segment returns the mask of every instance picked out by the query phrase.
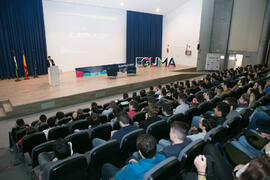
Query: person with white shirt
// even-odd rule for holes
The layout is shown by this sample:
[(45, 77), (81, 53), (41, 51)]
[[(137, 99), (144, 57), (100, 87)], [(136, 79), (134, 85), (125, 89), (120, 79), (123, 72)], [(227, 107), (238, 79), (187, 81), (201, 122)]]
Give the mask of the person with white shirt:
[(43, 133), (45, 134), (47, 141), (48, 139), (48, 134), (50, 130), (51, 129), (55, 127), (56, 119), (54, 117), (50, 117), (47, 121), (48, 127), (47, 129), (43, 130)]
[(183, 113), (183, 114), (189, 109), (189, 105), (186, 103), (187, 99), (187, 97), (184, 93), (180, 93), (178, 96), (178, 102), (179, 104), (176, 108), (173, 114)]

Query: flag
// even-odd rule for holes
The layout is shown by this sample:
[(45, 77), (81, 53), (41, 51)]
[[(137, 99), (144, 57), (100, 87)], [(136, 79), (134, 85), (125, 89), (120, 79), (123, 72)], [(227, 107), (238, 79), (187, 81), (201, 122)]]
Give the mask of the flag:
[(23, 61), (25, 73), (25, 79), (28, 79), (28, 71), (27, 67), (26, 60), (24, 52), (24, 49), (23, 51)]
[(13, 49), (12, 54), (14, 62), (16, 75), (17, 79), (19, 78), (18, 75), (18, 67), (15, 54), (15, 52)]

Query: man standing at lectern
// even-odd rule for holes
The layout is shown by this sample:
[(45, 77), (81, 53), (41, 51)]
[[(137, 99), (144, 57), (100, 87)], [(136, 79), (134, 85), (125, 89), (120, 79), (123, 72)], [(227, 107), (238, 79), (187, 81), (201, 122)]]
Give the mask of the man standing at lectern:
[(48, 56), (47, 65), (48, 68), (52, 66), (55, 66), (55, 64), (53, 60), (52, 58), (51, 60), (51, 56)]

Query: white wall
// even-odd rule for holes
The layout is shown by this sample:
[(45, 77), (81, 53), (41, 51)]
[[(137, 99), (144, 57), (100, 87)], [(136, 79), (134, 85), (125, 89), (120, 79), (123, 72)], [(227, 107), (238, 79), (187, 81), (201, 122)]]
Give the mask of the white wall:
[(126, 10), (107, 8), (97, 7), (72, 3), (58, 2), (46, 0), (43, 0), (44, 17), (47, 47), (47, 53), (51, 56), (62, 71), (74, 71), (75, 68), (82, 67), (104, 65), (111, 64), (126, 63)]
[[(197, 62), (197, 45), (199, 41), (200, 26), (202, 6), (202, 0), (186, 0), (186, 2), (178, 8), (167, 15), (163, 16), (163, 34), (162, 53), (163, 59), (167, 57), (173, 57), (176, 64), (191, 66), (196, 66)], [(189, 44), (191, 48), (192, 54), (190, 57), (185, 55), (186, 44)], [(169, 44), (169, 54), (166, 49)]]

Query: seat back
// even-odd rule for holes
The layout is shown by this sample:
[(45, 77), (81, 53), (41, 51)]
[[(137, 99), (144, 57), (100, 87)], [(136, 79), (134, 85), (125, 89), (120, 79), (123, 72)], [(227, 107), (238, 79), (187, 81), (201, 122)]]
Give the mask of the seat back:
[(143, 180), (161, 180), (175, 178), (177, 177), (180, 170), (179, 168), (180, 166), (180, 162), (174, 157), (170, 157), (165, 160), (164, 160), (152, 168), (144, 175)]
[(59, 120), (57, 124), (60, 125), (67, 124), (71, 119), (71, 117), (66, 117), (64, 118), (60, 120)]
[(120, 163), (122, 166), (121, 160), (120, 162), (121, 157), (120, 152), (120, 148), (119, 143), (115, 140), (111, 140), (107, 142), (92, 149), (88, 155), (89, 155), (88, 160), (88, 167), (89, 179), (100, 179), (101, 172), (101, 168), (104, 163), (111, 163), (117, 166), (120, 166)]
[(170, 124), (174, 121), (181, 121), (186, 122), (185, 118), (187, 117), (182, 113), (177, 113), (179, 114), (175, 114), (171, 116), (167, 119), (167, 123)]
[(65, 117), (71, 117), (74, 112), (75, 111), (73, 111), (65, 113)]
[(123, 160), (125, 160), (132, 155), (132, 153), (136, 151), (137, 150), (136, 143), (136, 142), (138, 135), (143, 133), (144, 131), (144, 129), (139, 129), (135, 130), (129, 133), (124, 136), (123, 137), (120, 144), (120, 148), (122, 159)]
[(39, 125), (41, 126), (38, 127), (38, 131), (40, 132), (44, 130), (49, 128), (48, 124), (47, 123), (43, 123)]
[(72, 134), (67, 136), (65, 139), (66, 139), (72, 143), (72, 148), (74, 153), (78, 153), (82, 154), (92, 149), (92, 144), (89, 135), (87, 131), (80, 131), (82, 132), (74, 133)]
[(114, 113), (112, 112), (110, 113), (109, 113), (107, 117), (108, 121), (110, 121), (114, 118), (116, 117), (112, 114)]
[(139, 122), (140, 122), (145, 120), (145, 116), (146, 112), (139, 112), (135, 114), (132, 118), (133, 122), (136, 122), (134, 121)]
[(69, 127), (70, 131), (70, 133), (73, 133), (75, 129), (79, 129), (80, 130), (84, 129), (88, 129), (89, 123), (87, 120), (78, 120), (73, 122), (72, 122)]
[(196, 156), (201, 154), (204, 146), (207, 143), (204, 141), (199, 139), (199, 140), (194, 141), (187, 145), (180, 153), (178, 157), (178, 159), (180, 162), (180, 166), (181, 172), (192, 169), (194, 167), (194, 163), (193, 163)]
[(22, 139), (22, 149), (23, 153), (24, 153), (28, 152), (31, 157), (32, 153), (32, 150), (34, 147), (47, 141), (44, 133), (42, 132), (35, 132), (37, 133), (30, 134), (26, 136), (25, 135)]
[(47, 179), (45, 180), (58, 180), (62, 179), (67, 180), (75, 180), (73, 179), (86, 180), (87, 178), (87, 161), (85, 157), (82, 155), (76, 154), (63, 160), (60, 160), (53, 164), (51, 166), (48, 170), (47, 172), (42, 172), (44, 173), (48, 173)]
[(227, 128), (228, 130), (228, 137), (234, 137), (239, 133), (241, 132), (239, 128), (241, 117), (236, 116), (236, 117), (231, 118), (233, 119), (229, 119), (225, 121), (223, 126)]
[(100, 115), (99, 118), (100, 118), (100, 122), (103, 124), (107, 122), (108, 122), (107, 116), (105, 115)]
[(86, 113), (90, 112), (90, 108), (85, 108), (84, 107), (83, 112)]
[(110, 124), (102, 124), (100, 125), (99, 125), (91, 129), (91, 139), (98, 138), (105, 140), (109, 140), (111, 136), (111, 132), (112, 128)]
[(55, 141), (56, 140), (52, 140), (52, 141), (45, 142), (36, 146), (32, 149), (32, 165), (33, 169), (35, 167), (39, 164), (38, 161), (38, 155), (43, 152), (48, 152), (53, 151), (53, 145)]
[(169, 139), (169, 133), (170, 129), (166, 121), (162, 120), (158, 120), (160, 121), (157, 121), (151, 124), (147, 127), (146, 132), (148, 134), (150, 134), (156, 138), (157, 142), (161, 139)]
[(139, 103), (139, 108), (140, 110), (147, 106), (148, 104), (148, 102), (146, 101), (142, 101), (144, 102)]
[(192, 107), (186, 111), (185, 116), (186, 123), (188, 123), (188, 125), (191, 125), (192, 119), (193, 117), (199, 115), (199, 112), (197, 107)]
[(17, 142), (17, 141), (24, 137), (26, 134), (26, 128), (24, 127), (21, 128), (12, 130), (13, 138), (15, 142), (16, 144)]
[(57, 126), (59, 127), (55, 127), (51, 129), (50, 130), (48, 133), (48, 140), (51, 141), (49, 140), (54, 140), (60, 138), (64, 138), (69, 135), (69, 128), (66, 126)]
[(220, 143), (224, 143), (227, 139), (226, 136), (227, 138), (227, 128), (223, 127), (225, 126), (220, 125), (218, 126), (217, 127), (212, 129), (208, 132), (207, 133), (204, 138), (205, 141), (210, 143), (214, 144), (218, 142)]

